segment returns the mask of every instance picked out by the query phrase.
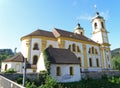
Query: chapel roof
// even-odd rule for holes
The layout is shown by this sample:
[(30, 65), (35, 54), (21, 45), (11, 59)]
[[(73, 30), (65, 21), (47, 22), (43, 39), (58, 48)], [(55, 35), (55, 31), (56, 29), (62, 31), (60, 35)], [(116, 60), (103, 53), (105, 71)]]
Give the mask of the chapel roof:
[(55, 36), (56, 37), (61, 37), (59, 36), (71, 38), (79, 40), (87, 41), (88, 42), (92, 42), (97, 44), (99, 44), (95, 42), (89, 38), (86, 37), (86, 36), (78, 34), (71, 32), (70, 32), (63, 30), (55, 28), (54, 27), (53, 33)]
[(27, 35), (22, 37), (23, 39), (23, 37), (34, 36), (42, 36), (55, 38), (52, 32), (47, 31), (39, 29), (37, 29), (37, 30)]
[(24, 58), (22, 54), (20, 53), (19, 53), (14, 56), (10, 58), (4, 60), (3, 62), (24, 62)]
[(80, 62), (74, 53), (67, 49), (53, 48), (50, 47), (45, 50), (45, 51), (48, 57), (47, 59), (53, 64), (80, 64)]

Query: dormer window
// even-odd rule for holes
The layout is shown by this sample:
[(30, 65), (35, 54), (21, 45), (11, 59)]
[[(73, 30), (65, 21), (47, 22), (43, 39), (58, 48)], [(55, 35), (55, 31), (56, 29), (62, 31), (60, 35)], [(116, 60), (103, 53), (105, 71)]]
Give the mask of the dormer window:
[(95, 29), (97, 29), (97, 23), (95, 23), (94, 26)]
[(35, 43), (33, 49), (34, 50), (39, 50), (38, 45), (38, 43)]

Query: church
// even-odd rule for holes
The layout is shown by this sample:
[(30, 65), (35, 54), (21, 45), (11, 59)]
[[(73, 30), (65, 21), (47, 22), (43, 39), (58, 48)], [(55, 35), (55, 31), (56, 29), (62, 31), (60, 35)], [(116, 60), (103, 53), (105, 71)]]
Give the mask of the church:
[(110, 46), (108, 38), (108, 32), (105, 25), (105, 21), (103, 17), (97, 12), (96, 13), (94, 17), (93, 17), (91, 22), (92, 28), (92, 37), (90, 38), (86, 37), (84, 33), (85, 30), (83, 29), (79, 23), (78, 23), (73, 31), (73, 32), (68, 31), (61, 29), (55, 28), (54, 27), (52, 31), (47, 31), (39, 29), (27, 35), (22, 37), (21, 40), (22, 44), (21, 45), (21, 53), (20, 53), (13, 57), (2, 62), (2, 71), (4, 71), (10, 68), (14, 68), (17, 72), (22, 72), (22, 68), (24, 60), (24, 58), (27, 58), (27, 71), (28, 73), (33, 72), (47, 71), (45, 64), (45, 54), (46, 54), (50, 64), (50, 75), (54, 78), (58, 80), (60, 82), (68, 82), (77, 81), (81, 80), (81, 72), (98, 71), (108, 70), (112, 69), (111, 59)]

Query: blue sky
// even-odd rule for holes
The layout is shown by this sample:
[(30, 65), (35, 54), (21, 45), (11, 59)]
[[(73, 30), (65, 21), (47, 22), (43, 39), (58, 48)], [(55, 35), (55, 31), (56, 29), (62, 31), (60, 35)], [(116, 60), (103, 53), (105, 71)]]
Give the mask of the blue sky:
[(120, 47), (120, 41), (119, 39), (120, 35), (120, 31), (119, 27), (120, 23), (120, 17), (119, 19), (120, 13), (120, 4), (119, 6), (120, 1), (118, 0), (0, 0), (0, 40), (1, 40), (0, 44), (0, 48), (11, 48), (13, 51), (16, 46), (18, 48), (17, 52), (20, 51), (21, 45), (20, 37), (21, 39), (21, 37), (30, 33), (38, 29), (38, 28), (41, 29), (51, 31), (54, 27), (70, 31), (72, 32), (74, 29), (77, 23), (79, 22), (84, 29), (85, 31), (85, 35), (90, 38), (91, 36), (92, 31), (91, 20), (90, 20), (95, 14), (95, 10), (94, 5), (98, 6), (97, 7), (97, 11), (99, 11), (100, 15), (101, 15), (105, 18), (106, 22), (106, 27), (109, 32), (109, 41), (111, 45), (111, 49), (114, 49)]

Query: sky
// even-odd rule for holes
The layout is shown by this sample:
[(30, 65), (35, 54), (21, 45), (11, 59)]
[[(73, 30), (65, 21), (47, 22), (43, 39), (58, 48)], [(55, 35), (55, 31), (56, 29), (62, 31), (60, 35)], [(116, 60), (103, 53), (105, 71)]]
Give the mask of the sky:
[[(120, 22), (119, 24), (120, 20), (120, 0), (0, 0), (0, 45), (0, 49), (9, 48), (13, 50), (14, 52), (14, 48), (17, 48), (17, 52), (19, 52), (21, 49), (21, 43), (20, 38), (38, 29), (46, 30), (48, 31), (52, 31), (53, 28), (58, 28), (69, 31), (73, 32), (78, 22), (80, 23), (81, 27), (83, 27), (85, 31), (85, 36), (91, 38), (92, 30), (91, 18), (94, 16), (96, 11), (97, 11), (101, 14), (100, 15), (104, 17), (106, 23), (106, 27), (109, 33), (108, 35), (110, 44), (111, 44), (111, 50), (115, 49), (120, 47), (120, 28), (119, 30)], [(96, 9), (95, 7), (96, 5)]]

